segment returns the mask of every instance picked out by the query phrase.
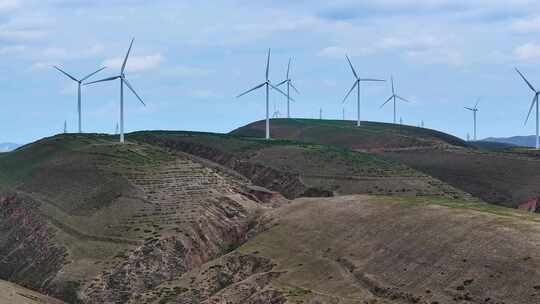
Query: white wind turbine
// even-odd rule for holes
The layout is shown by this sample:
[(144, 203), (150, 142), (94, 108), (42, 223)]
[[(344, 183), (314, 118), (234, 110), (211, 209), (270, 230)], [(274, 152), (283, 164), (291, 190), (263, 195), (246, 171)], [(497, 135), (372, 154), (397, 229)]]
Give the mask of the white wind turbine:
[(405, 102), (411, 102), (404, 98), (399, 96), (395, 93), (394, 83), (393, 81), (393, 77), (391, 77), (392, 96), (389, 97), (386, 102), (385, 102), (381, 105), (381, 109), (385, 105), (392, 100), (393, 100), (393, 123), (396, 124), (396, 101), (397, 99), (401, 100)]
[(477, 101), (474, 107), (473, 108), (467, 107), (463, 107), (466, 109), (473, 112), (473, 123), (474, 127), (473, 134), (473, 140), (476, 141), (477, 139), (477, 117), (478, 107), (477, 107), (480, 101), (480, 99), (477, 99)]
[(292, 81), (290, 78), (290, 74), (291, 58), (289, 58), (289, 60), (287, 68), (286, 79), (280, 83), (276, 85), (278, 87), (286, 83), (287, 85), (287, 91), (286, 89), (287, 97), (287, 118), (290, 118), (290, 100), (291, 102), (290, 94), (290, 90), (291, 86), (299, 95), (300, 93), (297, 88), (293, 85)]
[(346, 58), (349, 64), (353, 74), (355, 78), (355, 81), (353, 85), (341, 103), (345, 103), (347, 99), (354, 89), (357, 88), (357, 127), (361, 126), (361, 116), (360, 95), (360, 86), (361, 82), (384, 82), (385, 80), (366, 78), (360, 78), (354, 68), (348, 56), (346, 54)]
[(77, 82), (78, 88), (78, 100), (77, 104), (78, 114), (78, 132), (82, 134), (82, 123), (81, 104), (81, 86), (82, 82), (88, 79), (99, 72), (106, 68), (105, 67), (101, 68), (94, 72), (80, 79), (78, 79), (56, 66), (54, 66), (54, 68), (72, 80), (76, 82)]
[(124, 84), (126, 85), (143, 105), (146, 106), (144, 102), (140, 96), (136, 92), (132, 86), (127, 80), (124, 72), (126, 67), (127, 61), (134, 41), (134, 37), (131, 42), (128, 50), (124, 59), (121, 69), (120, 74), (116, 76), (110, 77), (95, 81), (83, 84), (85, 85), (94, 84), (94, 83), (110, 81), (118, 79), (120, 80), (120, 142), (124, 144)]
[(525, 124), (527, 124), (528, 120), (533, 109), (536, 105), (536, 150), (540, 149), (540, 138), (539, 131), (540, 127), (539, 118), (539, 99), (540, 91), (537, 91), (525, 77), (516, 67), (516, 70), (518, 73), (526, 83), (530, 89), (534, 92), (534, 96), (532, 101), (531, 106), (526, 119)]
[[(279, 92), (285, 96), (288, 96), (285, 93), (271, 83), (269, 79), (269, 74), (270, 54), (271, 50), (269, 48), (268, 51), (266, 67), (266, 79), (264, 83), (260, 84), (249, 90), (237, 96), (237, 98), (238, 98), (262, 87), (265, 87), (266, 93), (266, 133), (265, 137), (267, 140), (270, 139), (270, 130), (269, 97), (269, 89), (272, 88)], [(289, 97), (287, 98), (293, 101), (295, 100)]]

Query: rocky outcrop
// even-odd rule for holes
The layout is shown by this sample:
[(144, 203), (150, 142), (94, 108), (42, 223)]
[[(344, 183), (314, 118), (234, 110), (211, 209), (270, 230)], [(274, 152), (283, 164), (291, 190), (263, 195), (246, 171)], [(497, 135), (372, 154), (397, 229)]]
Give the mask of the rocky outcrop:
[(52, 293), (62, 293), (62, 288), (52, 285), (51, 281), (66, 261), (66, 250), (52, 241), (55, 235), (55, 229), (48, 225), (37, 209), (39, 204), (29, 198), (13, 192), (0, 193), (0, 279), (12, 281), (35, 290), (48, 290)]
[(154, 290), (143, 295), (140, 301), (147, 303), (203, 303), (210, 304), (241, 303), (262, 304), (273, 303), (277, 304), (286, 302), (283, 294), (270, 286), (271, 280), (276, 278), (281, 274), (273, 271), (274, 265), (270, 259), (251, 254), (242, 254), (234, 252), (202, 266), (195, 272), (191, 272), (175, 281), (159, 286)]

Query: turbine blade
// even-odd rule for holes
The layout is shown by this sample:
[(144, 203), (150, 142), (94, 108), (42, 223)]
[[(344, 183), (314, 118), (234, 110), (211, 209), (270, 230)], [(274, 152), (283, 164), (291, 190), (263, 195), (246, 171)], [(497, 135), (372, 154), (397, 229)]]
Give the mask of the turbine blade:
[(392, 91), (393, 95), (395, 95), (395, 91), (394, 86), (393, 76), (391, 76), (391, 81)]
[(120, 76), (112, 76), (114, 77), (110, 77), (95, 81), (91, 82), (85, 83), (82, 85), (87, 85), (96, 83), (101, 82), (110, 81), (120, 78)]
[(129, 48), (124, 59), (121, 70), (121, 74), (124, 74), (124, 72), (130, 52), (132, 48), (132, 46), (134, 42), (134, 38), (132, 38), (132, 40), (130, 44)]
[(474, 109), (477, 109), (477, 107), (481, 99), (479, 98), (478, 98), (476, 103)]
[(58, 67), (56, 66), (54, 66), (54, 68), (62, 73), (66, 76), (68, 77), (74, 81), (79, 82), (79, 80), (78, 80), (74, 77), (69, 74)]
[(404, 98), (397, 95), (395, 95), (395, 97), (405, 102), (410, 102), (408, 103), (412, 102)]
[(381, 108), (385, 106), (383, 105), (385, 105), (393, 99), (395, 95), (393, 95), (389, 97), (380, 107)]
[(342, 103), (346, 103), (345, 102), (351, 93), (356, 87), (359, 83), (358, 81), (355, 81), (353, 85), (346, 95), (342, 102)]
[(289, 75), (291, 62), (291, 58), (289, 58), (289, 60), (287, 70), (286, 78), (287, 80), (289, 79)]
[(286, 83), (287, 83), (288, 79), (285, 80), (276, 85), (278, 87)]
[(538, 93), (536, 94), (535, 95), (531, 104), (531, 106), (525, 121), (525, 125), (526, 125), (529, 119), (531, 113), (536, 102), (538, 102)]
[(146, 105), (142, 99), (136, 92), (129, 82), (128, 81), (127, 79), (123, 78), (122, 80), (126, 85), (139, 100), (145, 107)]
[(103, 67), (94, 72), (88, 75), (81, 79), (81, 81), (83, 81), (89, 78), (98, 73), (106, 68), (107, 67)]
[(346, 57), (346, 58), (354, 75), (357, 80), (359, 78), (349, 58), (347, 54)]
[(269, 76), (269, 70), (270, 58), (270, 54), (271, 50), (269, 47), (268, 52), (267, 60), (266, 69), (266, 79), (268, 82)]
[(249, 93), (262, 87), (267, 83), (263, 83), (259, 85), (258, 85), (255, 87), (237, 96), (237, 98), (238, 98)]
[(386, 80), (377, 79), (367, 78), (362, 78), (358, 80), (362, 81), (377, 82), (385, 82)]
[(291, 80), (290, 85), (297, 93), (298, 94), (300, 94), (299, 90), (293, 85), (292, 81)]
[(516, 67), (515, 69), (517, 72), (526, 83), (532, 91), (536, 93), (537, 92), (535, 88), (532, 85), (525, 77)]
[(270, 83), (267, 84), (274, 89), (279, 92), (286, 97), (288, 97), (290, 100), (295, 101), (293, 98), (287, 96), (287, 94), (285, 93), (277, 87), (273, 85)]
[(474, 109), (467, 107), (463, 107), (466, 109), (472, 111), (474, 111)]

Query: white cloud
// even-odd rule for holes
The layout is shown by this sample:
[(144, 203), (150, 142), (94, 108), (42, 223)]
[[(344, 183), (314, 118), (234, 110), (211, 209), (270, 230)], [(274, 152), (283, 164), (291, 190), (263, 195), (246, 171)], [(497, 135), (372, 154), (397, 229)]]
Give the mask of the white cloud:
[(0, 0), (0, 12), (2, 11), (6, 11), (18, 8), (21, 4), (21, 1), (19, 0)]
[(0, 55), (4, 55), (19, 54), (23, 52), (27, 49), (27, 47), (23, 45), (14, 45), (10, 46), (0, 47)]
[(0, 29), (0, 39), (8, 40), (25, 41), (32, 41), (39, 40), (44, 38), (48, 35), (47, 31), (40, 29), (35, 29), (13, 28), (5, 26), (1, 26)]
[(533, 42), (529, 42), (514, 49), (513, 53), (518, 59), (523, 61), (527, 61), (540, 58), (540, 44), (535, 43)]
[[(164, 61), (164, 57), (158, 53), (159, 54), (140, 56), (133, 56), (129, 58), (126, 67), (127, 70), (133, 72), (139, 72), (149, 70), (156, 68)], [(112, 68), (121, 68), (123, 62), (123, 58), (118, 57), (114, 58), (108, 59), (104, 61), (103, 65)]]
[(49, 69), (56, 65), (59, 65), (59, 63), (55, 61), (40, 61), (33, 63), (31, 67), (32, 70), (38, 70)]
[(167, 76), (186, 77), (202, 77), (207, 76), (213, 73), (214, 72), (213, 70), (197, 67), (187, 66), (183, 65), (179, 65), (166, 70), (163, 74)]
[(534, 16), (536, 17), (531, 17), (524, 19), (520, 19), (516, 20), (511, 23), (511, 29), (512, 29), (519, 32), (535, 32), (540, 31), (540, 16)]

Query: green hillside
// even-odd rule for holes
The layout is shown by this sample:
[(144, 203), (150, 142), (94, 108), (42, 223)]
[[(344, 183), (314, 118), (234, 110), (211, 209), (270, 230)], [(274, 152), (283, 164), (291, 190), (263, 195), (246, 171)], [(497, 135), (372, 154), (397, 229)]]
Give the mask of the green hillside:
[[(271, 137), (277, 139), (286, 139), (304, 142), (330, 145), (359, 150), (393, 149), (406, 148), (423, 148), (445, 145), (468, 147), (467, 143), (460, 139), (445, 133), (429, 129), (409, 126), (375, 122), (362, 122), (362, 127), (358, 128), (355, 121), (304, 119), (271, 119)], [(232, 131), (231, 134), (253, 137), (264, 138), (265, 121), (257, 121)]]

